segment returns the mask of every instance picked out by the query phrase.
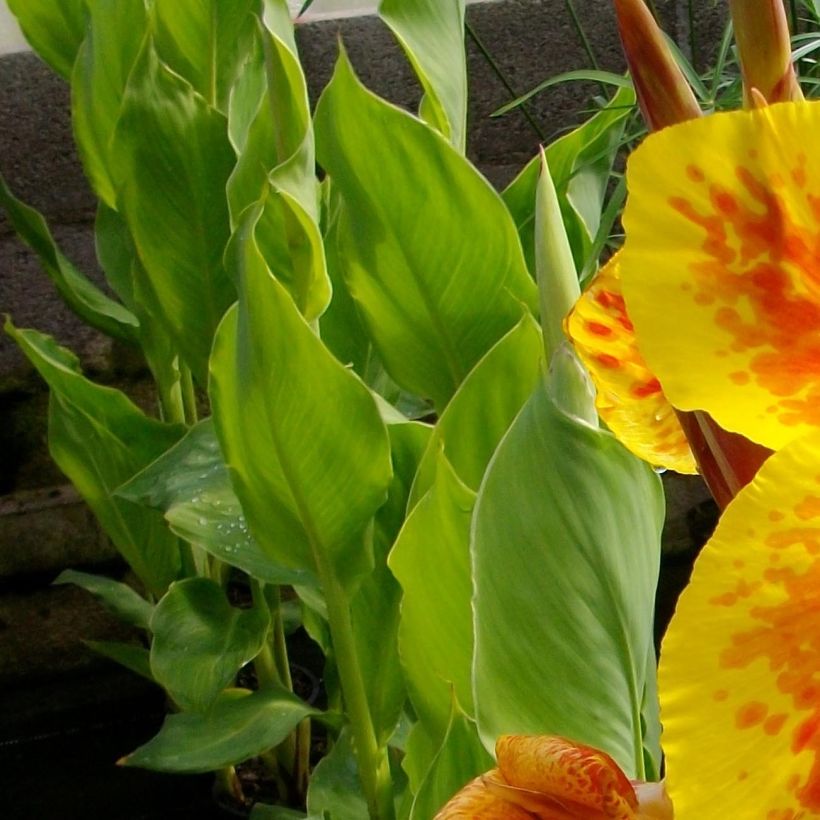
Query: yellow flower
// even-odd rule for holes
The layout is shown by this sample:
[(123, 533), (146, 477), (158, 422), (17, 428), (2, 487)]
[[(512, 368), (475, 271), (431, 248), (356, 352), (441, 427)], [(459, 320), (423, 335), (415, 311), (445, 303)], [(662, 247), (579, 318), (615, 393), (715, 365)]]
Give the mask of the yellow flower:
[(820, 104), (800, 102), (720, 115), (672, 127), (648, 138), (632, 156), (628, 169), (630, 196), (624, 219), (628, 239), (620, 260), (624, 297), (643, 354), (675, 408), (707, 411), (720, 425), (777, 451), (727, 508), (714, 535), (702, 553), (662, 646), (660, 688), (669, 788), (679, 820), (722, 820), (727, 817), (790, 820), (820, 816), (820, 159), (807, 142), (820, 128)]

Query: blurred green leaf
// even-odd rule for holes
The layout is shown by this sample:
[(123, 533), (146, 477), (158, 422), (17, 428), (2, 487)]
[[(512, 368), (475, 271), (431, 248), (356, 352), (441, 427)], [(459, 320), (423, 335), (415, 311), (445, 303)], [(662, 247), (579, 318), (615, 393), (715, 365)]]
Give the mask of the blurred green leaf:
[(468, 487), (477, 493), (488, 463), (500, 440), (531, 393), (543, 368), (543, 348), (538, 326), (529, 314), (525, 314), (516, 326), (495, 344), (468, 375), (438, 420), (416, 474), (409, 501), (410, 507), (414, 506), (433, 484), (437, 464), (441, 450), (459, 478)]
[(100, 600), (123, 621), (134, 626), (147, 630), (154, 607), (131, 587), (124, 583), (102, 576), (68, 569), (62, 571), (54, 581), (54, 585), (73, 584), (88, 591)]
[(360, 380), (335, 360), (301, 316), (289, 295), (266, 267), (254, 237), (259, 207), (245, 213), (225, 257), (239, 287), (239, 302), (224, 318), (215, 340), (211, 364), (210, 393), (218, 438), (252, 534), (266, 553), (286, 567), (316, 572), (325, 582), (331, 574), (341, 584), (353, 584), (372, 569), (372, 552), (365, 537), (373, 515), (385, 499), (391, 475), (389, 441), (375, 401)]
[(85, 640), (84, 644), (97, 653), (115, 662), (146, 679), (155, 682), (150, 667), (149, 651), (144, 647), (128, 643), (109, 641), (95, 641)]
[(111, 336), (131, 342), (136, 341), (139, 324), (135, 316), (126, 308), (112, 299), (75, 268), (58, 248), (42, 215), (15, 197), (8, 188), (4, 179), (0, 175), (0, 204), (4, 208), (13, 227), (20, 237), (37, 255), (45, 271), (69, 307), (87, 323)]
[(434, 483), (409, 516), (390, 554), (389, 565), (402, 587), (402, 615), (399, 627), (399, 652), (412, 704), (434, 742), (440, 741), (446, 731), (451, 711), (453, 692), (469, 713), (473, 711), (471, 675), (473, 636), (471, 603), (472, 589), (469, 547), (470, 529), (475, 494), (461, 483), (444, 457), (439, 453)]
[(600, 748), (612, 755), (629, 777), (645, 779), (643, 717), (650, 717), (643, 705), (660, 553), (660, 533), (663, 521), (663, 497), (659, 479), (650, 468), (629, 454), (609, 433), (570, 418), (557, 409), (541, 384), (505, 436), (490, 466), (478, 496), (473, 528), (475, 640), (474, 685), (478, 725), (485, 744), (490, 747), (501, 733), (554, 733)]
[(227, 113), (230, 92), (245, 63), (255, 27), (255, 19), (251, 13), (257, 4), (254, 0), (233, 0), (227, 3), (222, 0), (153, 0), (154, 40), (160, 58), (175, 72), (185, 78), (210, 105)]
[(6, 329), (51, 388), (49, 411), (49, 448), (53, 458), (91, 508), (118, 550), (150, 591), (160, 596), (178, 573), (180, 564), (179, 543), (168, 529), (160, 514), (114, 496), (115, 489), (164, 452), (184, 434), (184, 426), (163, 423), (147, 417), (120, 391), (94, 384), (81, 375), (76, 357), (49, 337), (32, 330), (17, 330), (7, 320)]
[(123, 765), (168, 772), (193, 773), (212, 771), (251, 758), (280, 744), (306, 716), (316, 715), (316, 711), (287, 691), (267, 689), (251, 693), (229, 692), (222, 696), (211, 710), (205, 713), (182, 713), (168, 716), (159, 733), (147, 743), (118, 762)]
[(86, 35), (78, 54), (71, 77), (71, 105), (73, 130), (79, 154), (93, 190), (110, 208), (116, 208), (117, 198), (112, 172), (111, 142), (121, 110), (124, 91), (131, 71), (144, 44), (148, 31), (148, 17), (144, 0), (86, 0), (89, 14)]
[(117, 162), (115, 181), (122, 193), (118, 206), (127, 221), (145, 278), (140, 284), (173, 341), (198, 380), (204, 386), (213, 333), (226, 308), (235, 300), (235, 290), (223, 267), (222, 258), (229, 235), (229, 223), (224, 188), (236, 158), (228, 140), (226, 119), (203, 100), (186, 82), (162, 65), (149, 44), (143, 51), (130, 76), (112, 150)]
[(492, 113), (490, 117), (499, 117), (522, 105), (534, 96), (550, 87), (564, 83), (575, 81), (594, 82), (621, 88), (632, 88), (632, 80), (625, 76), (611, 72), (591, 69), (575, 70), (555, 75), (542, 82), (525, 94), (506, 104)]
[(412, 805), (410, 820), (427, 820), (435, 815), (456, 792), (473, 779), (494, 766), (493, 758), (483, 747), (474, 721), (464, 714), (453, 697), (452, 710), (443, 740), (428, 770)]
[(15, 16), (26, 38), (36, 53), (65, 79), (69, 78), (77, 54), (85, 34), (85, 0), (62, 0), (58, 4), (52, 0), (8, 0), (7, 6)]
[(257, 579), (271, 584), (314, 585), (318, 581), (309, 573), (280, 566), (261, 550), (249, 532), (241, 507), (231, 485), (228, 471), (223, 461), (212, 420), (208, 418), (193, 426), (181, 440), (117, 491), (118, 496), (162, 511), (173, 532), (230, 565), (238, 567)]
[(467, 97), (467, 78), (464, 39), (465, 12), (464, 0), (443, 3), (438, 0), (381, 0), (379, 15), (392, 30), (408, 57), (424, 90), (424, 96), (421, 106), (421, 116), (448, 139), (459, 152), (464, 153), (466, 141)]
[(389, 374), (403, 389), (433, 400), (440, 411), (484, 352), (521, 318), (521, 301), (536, 309), (535, 287), (527, 272), (513, 225), (497, 194), (472, 166), (428, 126), (368, 92), (357, 80), (344, 52), (317, 107), (316, 126), (319, 160), (343, 195), (344, 205), (337, 234), (346, 283)]
[(208, 578), (190, 578), (173, 584), (156, 606), (150, 624), (153, 635), (150, 657), (151, 669), (154, 677), (168, 692), (175, 702), (185, 710), (204, 711), (210, 708), (224, 688), (233, 684), (240, 668), (260, 652), (270, 625), (269, 611), (260, 608), (240, 609), (231, 606), (221, 586)]

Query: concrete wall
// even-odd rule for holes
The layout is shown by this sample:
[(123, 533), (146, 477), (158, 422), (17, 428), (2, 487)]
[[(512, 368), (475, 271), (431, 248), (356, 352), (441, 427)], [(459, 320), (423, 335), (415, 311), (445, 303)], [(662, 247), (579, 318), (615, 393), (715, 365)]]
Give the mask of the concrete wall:
[[(111, 557), (111, 550), (95, 529), (93, 521), (49, 459), (45, 443), (46, 392), (33, 371), (6, 336), (0, 339), (0, 533), (0, 586), (20, 573), (53, 573), (66, 564), (89, 564)], [(80, 268), (99, 278), (94, 259), (92, 228), (95, 202), (87, 188), (72, 144), (67, 89), (32, 53), (0, 56), (0, 169), (14, 191), (45, 214), (61, 247)], [(153, 401), (141, 364), (131, 353), (85, 327), (62, 304), (31, 253), (15, 238), (4, 216), (0, 213), (0, 312), (10, 314), (17, 326), (32, 326), (52, 334), (76, 351), (93, 378), (121, 386), (147, 406)], [(588, 66), (579, 38), (563, 0), (502, 0), (471, 5), (468, 16), (473, 28), (519, 94), (550, 75)], [(330, 76), (340, 33), (360, 74), (370, 87), (397, 103), (415, 107), (420, 92), (403, 56), (383, 25), (371, 16), (302, 25), (299, 41), (314, 97)], [(511, 98), (473, 42), (468, 43), (471, 93), (469, 155), (496, 185), (505, 184), (536, 151), (541, 137), (520, 112), (495, 120), (488, 115)], [(556, 87), (538, 97), (529, 109), (548, 140), (584, 117), (581, 111), (595, 87), (577, 85)], [(601, 67), (617, 71), (624, 70), (610, 0), (586, 0), (576, 4)], [(697, 39), (703, 61), (719, 36), (723, 18), (722, 3), (716, 10), (711, 0), (699, 0)], [(656, 0), (667, 28), (684, 46), (690, 41), (684, 0)], [(700, 485), (690, 483), (676, 536), (679, 549), (688, 549), (687, 510), (704, 500)]]

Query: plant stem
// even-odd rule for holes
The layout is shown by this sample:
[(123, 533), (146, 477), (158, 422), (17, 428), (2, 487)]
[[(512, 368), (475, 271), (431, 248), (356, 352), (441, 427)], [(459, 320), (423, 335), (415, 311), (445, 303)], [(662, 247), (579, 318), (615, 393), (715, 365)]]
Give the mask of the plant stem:
[(191, 370), (185, 365), (181, 365), (180, 370), (183, 410), (185, 422), (190, 426), (196, 423), (198, 419), (198, 415), (196, 397)]
[[(520, 96), (516, 91), (503, 72), (493, 56), (478, 36), (471, 24), (465, 20), (465, 30), (486, 61), (493, 72), (510, 95), (512, 99), (516, 99)], [(520, 106), (520, 110), (540, 140), (545, 142), (546, 138), (546, 134), (530, 112), (526, 103)]]
[(585, 52), (592, 68), (599, 70), (599, 66), (590, 42), (588, 38), (575, 8), (574, 0), (565, 0), (566, 6), (569, 12), (574, 26), (578, 34)]
[(386, 749), (380, 747), (377, 741), (370, 711), (362, 672), (355, 643), (348, 597), (331, 571), (320, 565), (320, 574), (325, 595), (330, 629), (343, 695), (353, 734), (360, 778), (367, 802), (371, 820), (392, 820), (395, 815), (392, 790), (392, 783)]

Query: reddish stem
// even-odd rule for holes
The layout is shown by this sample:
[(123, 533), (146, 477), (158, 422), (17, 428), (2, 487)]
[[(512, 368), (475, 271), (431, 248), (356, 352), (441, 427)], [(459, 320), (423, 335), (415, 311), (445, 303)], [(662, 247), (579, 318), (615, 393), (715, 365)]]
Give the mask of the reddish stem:
[(772, 454), (771, 450), (755, 443), (738, 434), (729, 432), (718, 426), (708, 414), (701, 412), (679, 412), (678, 417), (689, 442), (700, 472), (720, 508), (724, 509), (739, 491), (753, 479), (763, 462)]

